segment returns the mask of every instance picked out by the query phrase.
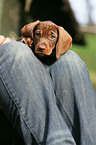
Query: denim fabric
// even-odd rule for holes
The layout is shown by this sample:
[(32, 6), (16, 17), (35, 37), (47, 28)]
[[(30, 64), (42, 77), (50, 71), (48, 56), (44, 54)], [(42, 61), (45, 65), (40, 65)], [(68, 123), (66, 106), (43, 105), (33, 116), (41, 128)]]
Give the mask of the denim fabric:
[(18, 132), (22, 137), (26, 145), (30, 145), (34, 144), (33, 141), (33, 137), (36, 141), (35, 145), (70, 145), (76, 144), (85, 145), (91, 145), (89, 144), (95, 145), (96, 141), (95, 137), (96, 133), (96, 125), (95, 121), (96, 115), (96, 95), (90, 80), (89, 74), (85, 64), (82, 61), (73, 51), (69, 51), (65, 54), (51, 66), (47, 66), (43, 64), (37, 59), (29, 48), (25, 45), (19, 42), (9, 42), (0, 46), (0, 103), (4, 111), (11, 122), (14, 128), (18, 129)]
[(61, 57), (58, 61), (49, 68), (49, 72), (53, 81), (53, 84), (55, 89), (57, 104), (62, 115), (74, 138), (76, 142), (76, 144), (81, 145), (95, 145), (96, 143), (96, 136), (95, 138), (96, 132), (96, 120), (95, 122), (96, 116), (96, 95), (90, 79), (89, 73), (87, 67), (77, 54), (72, 51), (69, 51)]

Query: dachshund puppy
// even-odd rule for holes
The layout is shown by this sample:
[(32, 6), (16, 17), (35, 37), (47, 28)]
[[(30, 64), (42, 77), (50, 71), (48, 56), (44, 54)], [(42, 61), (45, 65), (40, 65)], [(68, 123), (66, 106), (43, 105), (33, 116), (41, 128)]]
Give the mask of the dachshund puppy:
[(40, 22), (41, 21), (37, 21), (35, 22), (34, 22), (24, 26), (21, 30), (21, 34), (22, 34), (21, 38), (19, 39), (22, 43), (23, 42), (29, 46), (31, 46), (30, 47), (34, 53), (40, 60), (42, 62), (48, 65), (51, 65), (53, 63), (58, 59), (59, 59), (61, 55), (65, 53), (70, 47), (71, 49), (72, 43), (72, 39), (70, 35), (61, 27), (57, 26), (57, 25), (50, 21), (46, 21)]

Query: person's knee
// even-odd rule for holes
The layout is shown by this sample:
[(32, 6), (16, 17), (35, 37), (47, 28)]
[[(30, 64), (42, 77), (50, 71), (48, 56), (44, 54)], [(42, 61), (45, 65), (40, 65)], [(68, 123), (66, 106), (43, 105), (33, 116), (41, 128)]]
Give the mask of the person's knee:
[(33, 58), (34, 60), (34, 56), (30, 48), (26, 45), (20, 42), (12, 41), (14, 42), (9, 42), (4, 44), (0, 46), (0, 57), (1, 55), (3, 59), (2, 60), (3, 62), (5, 58), (6, 60), (6, 58), (10, 61), (14, 61), (12, 60), (18, 61), (24, 58), (28, 59), (26, 58), (30, 59), (31, 56), (31, 60)]
[(81, 65), (81, 64), (85, 65), (81, 58), (73, 51), (70, 50), (68, 51), (63, 55), (60, 57), (61, 58), (57, 60), (58, 65), (60, 63), (62, 63), (64, 65)]
[(20, 42), (15, 41), (11, 41), (11, 42), (6, 43), (0, 46), (0, 50), (2, 54), (3, 53), (6, 51), (6, 53), (9, 52), (9, 54), (14, 54), (20, 52), (21, 50), (23, 54), (24, 51), (25, 53), (28, 48), (28, 46)]
[(51, 67), (51, 72), (58, 76), (59, 75), (60, 77), (60, 75), (65, 73), (65, 75), (68, 74), (72, 75), (73, 73), (73, 76), (79, 73), (79, 75), (81, 71), (81, 73), (85, 73), (89, 71), (88, 70), (85, 64), (79, 56), (74, 52), (70, 50), (68, 51), (57, 60)]

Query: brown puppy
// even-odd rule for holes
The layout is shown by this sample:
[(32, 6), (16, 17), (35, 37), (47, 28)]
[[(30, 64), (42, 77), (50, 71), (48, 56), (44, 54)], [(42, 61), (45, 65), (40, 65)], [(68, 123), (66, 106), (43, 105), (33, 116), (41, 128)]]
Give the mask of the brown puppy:
[(22, 37), (21, 37), (20, 41), (25, 43), (29, 46), (30, 46), (34, 53), (43, 63), (50, 64), (54, 63), (56, 60), (57, 59), (69, 49), (72, 45), (72, 39), (70, 35), (61, 27), (57, 26), (57, 25), (50, 21), (45, 21), (43, 22), (38, 21), (34, 22), (24, 26), (21, 30)]

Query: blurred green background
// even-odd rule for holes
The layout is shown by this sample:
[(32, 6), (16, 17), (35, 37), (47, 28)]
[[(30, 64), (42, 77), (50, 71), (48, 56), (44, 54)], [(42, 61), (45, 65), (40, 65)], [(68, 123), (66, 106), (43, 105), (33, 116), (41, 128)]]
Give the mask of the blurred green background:
[(96, 34), (85, 34), (84, 33), (87, 44), (86, 46), (82, 46), (73, 44), (73, 45), (71, 49), (74, 51), (80, 56), (87, 66), (89, 71), (92, 83), (94, 87), (96, 93)]

